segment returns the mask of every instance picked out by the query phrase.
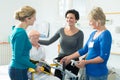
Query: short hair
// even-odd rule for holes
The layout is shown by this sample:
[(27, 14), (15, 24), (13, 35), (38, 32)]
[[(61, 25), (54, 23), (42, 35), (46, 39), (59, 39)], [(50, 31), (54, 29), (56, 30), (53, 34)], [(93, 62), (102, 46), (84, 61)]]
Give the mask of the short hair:
[(33, 16), (36, 12), (37, 11), (33, 8), (29, 6), (23, 6), (21, 9), (15, 12), (15, 19), (19, 20), (20, 21), (24, 21), (25, 19), (25, 18)]
[(72, 9), (68, 10), (65, 14), (65, 19), (67, 16), (67, 14), (71, 13), (75, 15), (75, 19), (78, 20), (79, 20), (79, 12), (78, 11), (74, 9)]
[(88, 16), (89, 19), (91, 20), (92, 19), (96, 21), (100, 21), (100, 22), (102, 26), (105, 25), (106, 19), (106, 17), (102, 9), (103, 8), (97, 7), (96, 7), (92, 9)]

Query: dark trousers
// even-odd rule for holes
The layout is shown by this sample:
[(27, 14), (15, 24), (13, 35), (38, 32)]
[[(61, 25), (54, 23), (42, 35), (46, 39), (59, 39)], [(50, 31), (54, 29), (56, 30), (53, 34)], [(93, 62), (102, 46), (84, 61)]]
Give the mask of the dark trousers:
[(10, 79), (11, 80), (28, 80), (28, 74), (27, 76), (28, 69), (18, 69), (11, 67), (10, 67), (8, 71)]

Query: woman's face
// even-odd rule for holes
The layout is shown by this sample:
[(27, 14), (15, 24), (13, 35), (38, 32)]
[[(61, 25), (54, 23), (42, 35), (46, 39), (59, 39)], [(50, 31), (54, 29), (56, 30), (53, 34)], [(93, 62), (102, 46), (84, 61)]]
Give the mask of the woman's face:
[(98, 21), (97, 23), (95, 20), (91, 20), (90, 19), (89, 24), (93, 29), (97, 29), (98, 25)]
[(77, 21), (75, 18), (75, 15), (71, 13), (68, 13), (66, 17), (66, 19), (67, 25), (72, 26), (74, 26)]
[(33, 25), (36, 19), (36, 15), (34, 13), (34, 15), (28, 18), (27, 21), (28, 21), (28, 25)]

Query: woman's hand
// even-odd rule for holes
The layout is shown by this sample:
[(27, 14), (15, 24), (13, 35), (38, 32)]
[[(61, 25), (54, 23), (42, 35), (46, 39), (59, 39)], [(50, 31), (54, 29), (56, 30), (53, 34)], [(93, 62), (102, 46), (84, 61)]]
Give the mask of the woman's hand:
[(61, 65), (62, 64), (63, 64), (64, 61), (66, 65), (70, 63), (71, 59), (69, 56), (66, 56), (64, 57), (60, 60)]
[(79, 68), (84, 68), (86, 63), (86, 60), (81, 60), (76, 62), (78, 63), (75, 65), (75, 66)]

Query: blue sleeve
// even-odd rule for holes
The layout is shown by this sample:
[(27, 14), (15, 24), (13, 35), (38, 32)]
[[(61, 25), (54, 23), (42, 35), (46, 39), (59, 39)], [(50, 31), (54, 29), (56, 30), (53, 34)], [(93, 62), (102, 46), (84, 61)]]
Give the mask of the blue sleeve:
[(26, 43), (28, 42), (27, 39), (28, 41), (27, 37), (28, 38), (26, 34), (24, 32), (20, 34), (19, 34), (17, 38), (15, 40), (14, 47), (15, 57), (14, 55), (15, 60), (19, 63), (27, 66), (27, 67), (36, 68), (36, 65), (32, 64), (29, 59), (29, 49), (26, 48), (26, 46), (27, 44), (29, 48), (30, 44)]
[(107, 31), (103, 34), (102, 35), (100, 38), (100, 49), (101, 53), (100, 51), (100, 57), (104, 60), (108, 60), (108, 58), (110, 54), (111, 47), (112, 39), (111, 35), (109, 31)]
[(82, 49), (78, 50), (78, 51), (80, 55), (80, 56), (85, 55), (88, 51), (88, 45), (90, 38), (94, 35), (95, 31), (91, 33), (90, 36), (85, 45)]
[(86, 44), (82, 49), (78, 50), (78, 51), (80, 55), (81, 56), (82, 56), (87, 53), (88, 49)]

